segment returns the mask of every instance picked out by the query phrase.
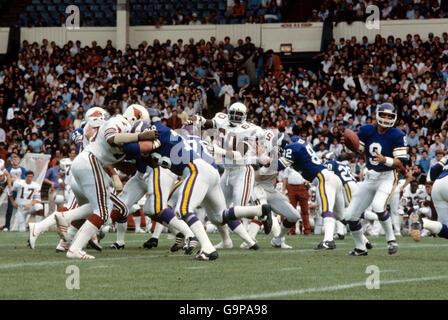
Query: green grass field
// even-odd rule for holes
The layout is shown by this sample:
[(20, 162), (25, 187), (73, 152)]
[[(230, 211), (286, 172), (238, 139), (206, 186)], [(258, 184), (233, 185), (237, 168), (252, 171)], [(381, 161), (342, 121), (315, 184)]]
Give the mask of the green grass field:
[[(149, 235), (128, 233), (126, 247), (123, 251), (92, 252), (97, 258), (92, 261), (67, 260), (64, 254), (57, 254), (54, 249), (58, 238), (56, 233), (49, 232), (39, 237), (35, 251), (26, 247), (27, 233), (0, 232), (0, 299), (223, 299), (448, 299), (448, 268), (448, 241), (438, 238), (423, 238), (421, 242), (415, 244), (410, 237), (399, 238), (399, 252), (393, 256), (388, 255), (384, 238), (371, 238), (374, 248), (367, 257), (346, 257), (346, 253), (354, 247), (351, 237), (337, 243), (337, 248), (332, 251), (313, 251), (314, 246), (320, 241), (321, 236), (288, 236), (287, 242), (295, 248), (291, 250), (273, 249), (269, 244), (270, 238), (264, 235), (257, 236), (261, 249), (255, 252), (241, 249), (219, 250), (219, 260), (208, 262), (193, 261), (191, 256), (168, 252), (173, 240), (162, 234), (158, 248), (148, 250), (139, 248)], [(66, 268), (70, 265), (78, 265), (80, 272), (80, 290), (70, 290), (66, 289)], [(365, 283), (368, 276), (366, 269), (371, 264), (380, 268), (380, 289), (367, 290)], [(115, 234), (109, 233), (102, 242), (103, 247), (114, 242)], [(219, 236), (215, 234), (210, 236), (215, 244)], [(241, 243), (240, 239), (233, 238), (235, 247)]]

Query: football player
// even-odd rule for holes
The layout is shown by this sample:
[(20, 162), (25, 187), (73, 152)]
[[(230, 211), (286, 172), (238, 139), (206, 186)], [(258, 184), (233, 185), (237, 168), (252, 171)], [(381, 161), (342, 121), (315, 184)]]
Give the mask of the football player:
[[(328, 169), (336, 174), (343, 184), (343, 188), (342, 188), (345, 205), (346, 209), (352, 200), (356, 195), (358, 191), (358, 185), (356, 180), (352, 173), (350, 166), (347, 164), (342, 162), (336, 161), (336, 157), (333, 152), (325, 152), (322, 157), (324, 164)], [(340, 240), (344, 239), (345, 231), (344, 221), (337, 221), (336, 232)], [(363, 239), (366, 244), (367, 249), (373, 248), (371, 244), (363, 234)]]
[[(247, 207), (237, 206), (227, 209), (225, 198), (219, 183), (220, 177), (213, 156), (209, 154), (203, 140), (198, 137), (185, 137), (168, 128), (159, 122), (155, 122), (151, 128), (158, 130), (158, 136), (161, 142), (161, 147), (152, 151), (152, 157), (156, 163), (169, 169), (182, 178), (171, 190), (168, 202), (168, 208), (164, 209), (161, 215), (174, 213), (186, 221), (201, 245), (201, 249), (196, 256), (195, 260), (214, 260), (218, 258), (218, 254), (209, 239), (200, 220), (194, 215), (194, 209), (199, 206), (204, 207), (211, 222), (217, 225), (235, 221), (239, 218), (251, 216), (259, 216), (263, 222), (266, 230), (270, 231), (272, 225), (270, 205), (266, 205)], [(192, 125), (189, 129), (193, 132)]]
[(411, 220), (411, 235), (414, 241), (420, 241), (421, 231), (423, 228), (440, 237), (448, 239), (448, 164), (447, 166), (448, 159), (448, 155), (447, 155), (430, 168), (428, 175), (430, 181), (434, 181), (431, 193), (432, 200), (437, 213), (438, 221), (434, 221), (416, 214), (412, 215)]
[[(167, 203), (169, 192), (175, 184), (177, 179), (176, 175), (166, 168), (160, 166), (151, 160), (154, 154), (144, 152), (146, 147), (140, 143), (135, 142), (127, 144), (123, 147), (123, 152), (129, 157), (135, 161), (136, 165), (137, 171), (129, 180), (125, 185), (123, 191), (118, 197), (125, 205), (128, 212), (132, 212), (132, 208), (146, 192), (149, 194), (143, 207), (143, 212), (148, 215), (161, 222), (166, 222), (167, 226), (183, 234), (186, 238), (189, 245), (186, 253), (193, 251), (197, 244), (197, 240), (192, 232), (184, 221), (176, 218), (174, 214), (169, 216), (167, 214), (160, 216)], [(127, 216), (123, 216), (119, 210), (113, 210), (111, 214), (112, 223), (115, 223), (117, 230), (117, 241), (108, 248), (110, 249), (124, 249), (125, 245), (125, 236), (127, 228)], [(131, 133), (139, 133), (143, 132), (151, 127), (150, 121), (137, 121), (132, 128)]]
[(372, 210), (377, 216), (385, 232), (388, 246), (388, 253), (393, 254), (398, 251), (398, 247), (392, 226), (390, 215), (386, 211), (388, 203), (394, 191), (397, 186), (398, 180), (397, 168), (403, 167), (403, 163), (407, 161), (407, 146), (405, 134), (399, 129), (393, 127), (397, 118), (397, 114), (394, 106), (389, 103), (383, 103), (377, 107), (376, 112), (377, 124), (369, 124), (361, 126), (357, 134), (359, 141), (359, 152), (365, 152), (367, 160), (367, 172), (364, 180), (358, 186), (358, 195), (353, 198), (348, 207), (345, 218), (349, 225), (350, 230), (355, 242), (355, 249), (349, 252), (348, 255), (357, 256), (367, 255), (366, 245), (363, 236), (361, 224), (359, 219), (362, 214), (371, 203), (372, 205)]
[[(221, 188), (224, 193), (226, 201), (228, 207), (232, 206), (246, 206), (250, 199), (254, 183), (255, 176), (252, 164), (256, 164), (256, 154), (254, 147), (257, 140), (261, 140), (264, 135), (263, 130), (259, 127), (246, 121), (247, 115), (247, 109), (245, 105), (237, 101), (229, 107), (228, 114), (218, 112), (212, 120), (207, 120), (201, 116), (193, 116), (192, 120), (195, 124), (199, 124), (201, 128), (208, 129), (212, 128), (218, 131), (213, 142), (214, 148), (214, 156), (217, 164), (222, 164), (224, 167), (224, 172), (220, 180)], [(236, 220), (229, 225), (231, 230), (247, 243), (250, 249), (257, 249), (255, 242), (247, 232), (244, 226), (240, 225), (239, 220)], [(220, 226), (218, 229), (223, 240), (214, 247), (219, 248), (232, 248), (233, 244), (228, 234), (228, 229)]]
[[(94, 257), (87, 254), (82, 250), (93, 235), (95, 235), (108, 218), (112, 206), (111, 193), (108, 186), (112, 184), (112, 179), (116, 182), (117, 175), (111, 174), (112, 178), (106, 173), (106, 168), (119, 163), (125, 158), (122, 148), (125, 144), (141, 141), (148, 141), (151, 146), (156, 142), (157, 132), (149, 130), (139, 133), (130, 133), (132, 126), (138, 119), (149, 120), (147, 109), (138, 105), (130, 105), (123, 115), (117, 115), (111, 118), (102, 125), (85, 150), (80, 153), (73, 162), (72, 171), (74, 182), (71, 186), (79, 205), (89, 203), (93, 212), (78, 231), (67, 253), (67, 258), (88, 259), (94, 259)], [(67, 226), (62, 215), (55, 214), (57, 226)], [(126, 211), (125, 206), (122, 202), (118, 201), (120, 206)], [(61, 236), (64, 237), (64, 229)]]
[[(16, 210), (15, 218), (17, 219), (18, 231), (21, 232), (26, 232), (26, 225), (27, 215), (34, 214), (37, 220), (43, 216), (43, 205), (39, 202), (41, 201), (40, 194), (40, 185), (33, 181), (34, 175), (33, 171), (27, 171), (25, 174), (25, 180), (19, 179), (15, 180), (12, 186), (8, 191), (8, 195), (13, 206)], [(16, 196), (14, 200), (13, 193), (16, 192)]]
[[(93, 107), (87, 111), (81, 127), (75, 130), (72, 134), (72, 141), (76, 147), (76, 153), (80, 152), (89, 145), (91, 139), (96, 135), (99, 128), (105, 122), (108, 115), (104, 109), (97, 107)], [(71, 239), (75, 234), (84, 221), (77, 220), (79, 216), (83, 216), (89, 213), (89, 209), (87, 203), (83, 208), (78, 208), (76, 200), (70, 186), (74, 182), (70, 175), (72, 162), (73, 164), (74, 156), (72, 152), (65, 162), (61, 160), (61, 168), (63, 168), (65, 175), (66, 199), (67, 207), (59, 209), (58, 211), (65, 211), (66, 216), (72, 215), (73, 221), (68, 229), (68, 233)], [(38, 223), (29, 223), (29, 235), (28, 244), (31, 249), (35, 249), (35, 244), (39, 235), (48, 230), (57, 223), (54, 217), (57, 210)], [(56, 248), (56, 252), (66, 252), (68, 248), (68, 244), (61, 239)], [(100, 249), (101, 248), (95, 235), (89, 243), (94, 248)]]
[[(274, 236), (271, 241), (271, 245), (277, 248), (290, 249), (291, 247), (285, 243), (285, 236), (289, 231), (296, 224), (300, 217), (299, 213), (291, 204), (288, 198), (275, 188), (274, 183), (277, 179), (278, 172), (269, 167), (263, 166), (269, 161), (265, 158), (278, 154), (278, 148), (277, 144), (281, 145), (283, 139), (283, 135), (277, 138), (272, 130), (265, 130), (264, 140), (260, 143), (264, 143), (264, 148), (260, 148), (259, 157), (258, 161), (261, 164), (253, 168), (259, 167), (255, 172), (255, 182), (253, 194), (253, 198), (259, 203), (265, 203), (269, 204), (274, 212), (285, 218), (279, 227), (276, 217), (272, 221), (277, 224), (278, 232), (274, 233), (274, 224), (273, 229)], [(249, 233), (254, 239), (261, 227), (258, 223), (252, 220), (249, 226)]]
[(300, 173), (306, 180), (310, 181), (317, 186), (317, 196), (321, 214), (322, 212), (324, 237), (323, 241), (318, 244), (315, 250), (327, 250), (335, 248), (334, 235), (336, 220), (343, 220), (344, 210), (344, 200), (342, 196), (342, 184), (340, 179), (332, 172), (327, 169), (314, 151), (311, 146), (306, 143), (307, 142), (300, 138), (293, 143), (289, 144), (284, 148), (282, 157), (278, 160), (278, 169), (282, 170), (287, 167), (291, 167)]

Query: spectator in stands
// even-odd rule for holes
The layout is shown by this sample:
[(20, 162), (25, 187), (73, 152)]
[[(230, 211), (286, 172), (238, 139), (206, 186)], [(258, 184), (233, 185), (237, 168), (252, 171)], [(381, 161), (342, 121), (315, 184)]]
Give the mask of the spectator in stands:
[(245, 66), (244, 67), (240, 69), (240, 72), (237, 79), (237, 86), (239, 91), (244, 90), (249, 87), (250, 83), (250, 77), (247, 75)]
[(246, 7), (239, 1), (241, 0), (234, 0), (234, 5), (231, 9), (230, 17), (237, 19), (242, 18), (245, 16), (246, 12)]
[(197, 19), (199, 18), (198, 17), (197, 13), (193, 13), (192, 15), (192, 19), (190, 20), (189, 25), (201, 25), (201, 21)]

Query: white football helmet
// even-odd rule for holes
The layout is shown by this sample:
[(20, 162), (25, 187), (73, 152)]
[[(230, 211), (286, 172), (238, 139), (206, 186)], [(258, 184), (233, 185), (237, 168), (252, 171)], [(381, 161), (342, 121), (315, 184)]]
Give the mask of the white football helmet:
[(124, 118), (128, 121), (131, 126), (132, 127), (138, 120), (142, 120), (146, 122), (150, 122), (151, 120), (148, 112), (146, 108), (145, 107), (138, 104), (131, 104), (126, 110), (123, 115)]
[(229, 120), (232, 124), (237, 125), (243, 123), (247, 118), (247, 108), (243, 103), (237, 102), (230, 106), (228, 113)]
[[(381, 127), (389, 128), (393, 127), (397, 119), (397, 113), (394, 106), (392, 104), (388, 103), (384, 103), (378, 106), (377, 107), (376, 112), (376, 116), (378, 125), (383, 126)], [(384, 117), (386, 115), (390, 116), (390, 119)]]
[(54, 203), (57, 205), (62, 205), (63, 203), (64, 205), (65, 199), (63, 195), (56, 195), (54, 199)]
[(86, 125), (88, 124), (92, 127), (99, 127), (104, 123), (105, 123), (107, 116), (108, 113), (103, 108), (97, 107), (93, 107), (89, 109), (88, 109), (85, 115), (84, 120)]

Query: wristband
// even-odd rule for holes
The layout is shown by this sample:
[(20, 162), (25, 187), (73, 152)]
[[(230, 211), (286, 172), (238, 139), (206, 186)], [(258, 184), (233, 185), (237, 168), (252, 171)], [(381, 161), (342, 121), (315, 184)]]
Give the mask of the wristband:
[(393, 162), (393, 158), (390, 157), (386, 157), (386, 162), (384, 164), (389, 167), (393, 167), (394, 161)]

